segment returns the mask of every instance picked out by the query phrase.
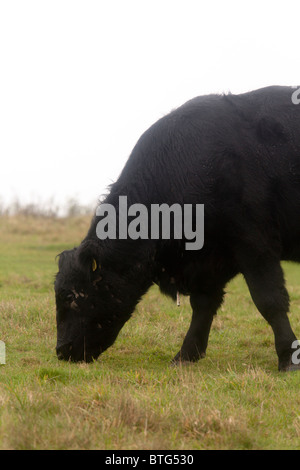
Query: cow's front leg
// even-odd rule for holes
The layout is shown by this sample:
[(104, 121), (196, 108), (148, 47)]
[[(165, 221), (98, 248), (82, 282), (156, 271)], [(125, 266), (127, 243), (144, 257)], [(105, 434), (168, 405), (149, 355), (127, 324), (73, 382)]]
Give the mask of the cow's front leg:
[(213, 318), (222, 302), (224, 293), (220, 290), (212, 295), (204, 294), (192, 294), (190, 297), (190, 301), (193, 312), (190, 326), (183, 343), (181, 349), (171, 362), (176, 363), (183, 361), (196, 361), (201, 358), (205, 357), (211, 325), (212, 325)]

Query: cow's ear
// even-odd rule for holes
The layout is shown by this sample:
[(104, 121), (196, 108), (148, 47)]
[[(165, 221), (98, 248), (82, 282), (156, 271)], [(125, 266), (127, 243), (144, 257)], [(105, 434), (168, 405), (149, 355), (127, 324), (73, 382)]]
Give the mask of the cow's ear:
[(60, 271), (63, 267), (64, 266), (72, 266), (74, 258), (74, 254), (76, 254), (76, 252), (77, 248), (74, 248), (70, 250), (66, 250), (57, 255), (55, 259), (57, 260), (59, 269)]
[(97, 243), (92, 240), (85, 240), (78, 248), (78, 261), (80, 266), (89, 273), (91, 273), (99, 269), (100, 265), (98, 261), (98, 256), (99, 258)]

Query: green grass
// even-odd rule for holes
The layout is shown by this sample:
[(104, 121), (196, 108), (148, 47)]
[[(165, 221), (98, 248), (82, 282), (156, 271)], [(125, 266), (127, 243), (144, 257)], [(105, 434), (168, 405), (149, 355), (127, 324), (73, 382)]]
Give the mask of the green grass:
[[(155, 286), (150, 290), (138, 307), (133, 317), (124, 327), (114, 345), (93, 364), (73, 364), (59, 362), (55, 355), (56, 332), (53, 281), (57, 268), (55, 257), (62, 250), (77, 245), (84, 236), (89, 225), (89, 218), (58, 219), (0, 218), (0, 339), (6, 342), (6, 365), (0, 366), (0, 449), (194, 449), (300, 449), (300, 373), (279, 374), (271, 330), (254, 307), (242, 276), (237, 277), (227, 288), (226, 300), (213, 325), (206, 358), (198, 363), (179, 367), (170, 366), (171, 359), (179, 349), (188, 327), (191, 314), (188, 299), (182, 299), (181, 308), (159, 293)], [(296, 334), (300, 337), (300, 265), (283, 264), (291, 298), (291, 323)]]

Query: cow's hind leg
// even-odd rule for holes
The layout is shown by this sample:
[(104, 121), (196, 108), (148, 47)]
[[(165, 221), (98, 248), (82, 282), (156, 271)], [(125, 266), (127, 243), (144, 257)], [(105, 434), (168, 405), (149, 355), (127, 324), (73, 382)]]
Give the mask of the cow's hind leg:
[(260, 312), (271, 326), (275, 337), (275, 346), (279, 361), (278, 366), (279, 370), (284, 371), (300, 369), (300, 366), (292, 363), (292, 355), (294, 351), (292, 345), (296, 338), (291, 328), (288, 317), (289, 303), (289, 297), (285, 285), (283, 273), (280, 264), (279, 260), (264, 260), (264, 262), (248, 264), (243, 271), (244, 276), (248, 285), (253, 301)]
[(178, 353), (171, 362), (176, 363), (184, 361), (196, 361), (201, 358), (205, 357), (206, 350), (208, 342), (208, 339), (213, 318), (222, 302), (224, 293), (222, 289), (210, 294), (192, 294), (190, 297), (190, 302), (193, 310), (191, 323), (180, 351)]

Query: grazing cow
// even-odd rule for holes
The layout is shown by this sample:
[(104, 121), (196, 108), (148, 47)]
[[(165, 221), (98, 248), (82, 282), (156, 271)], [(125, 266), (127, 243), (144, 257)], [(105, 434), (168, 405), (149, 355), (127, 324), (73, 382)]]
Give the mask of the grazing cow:
[(186, 249), (184, 237), (177, 239), (172, 232), (170, 239), (156, 238), (125, 238), (120, 236), (98, 239), (97, 228), (104, 215), (96, 212), (86, 237), (78, 247), (60, 254), (59, 269), (55, 283), (57, 310), (57, 354), (59, 359), (88, 362), (96, 358), (114, 342), (121, 328), (130, 317), (137, 304), (152, 284), (156, 282), (162, 291), (175, 299), (177, 292), (190, 296), (192, 320), (181, 348), (174, 361), (195, 361), (205, 356), (212, 320), (222, 302), (226, 284), (239, 273), (243, 274), (256, 307), (273, 329), (280, 370), (293, 370), (299, 368), (292, 360), (293, 352), (292, 345), (296, 339), (288, 319), (289, 301), (280, 260), (300, 261), (300, 107), (293, 88), (274, 86), (238, 95), (213, 95), (197, 97), (160, 119), (143, 134), (134, 148), (119, 178), (112, 186), (103, 203), (115, 208), (116, 213), (120, 216), (119, 197), (127, 196), (128, 205), (141, 204), (148, 208), (155, 204), (204, 205), (204, 246), (198, 250)]

